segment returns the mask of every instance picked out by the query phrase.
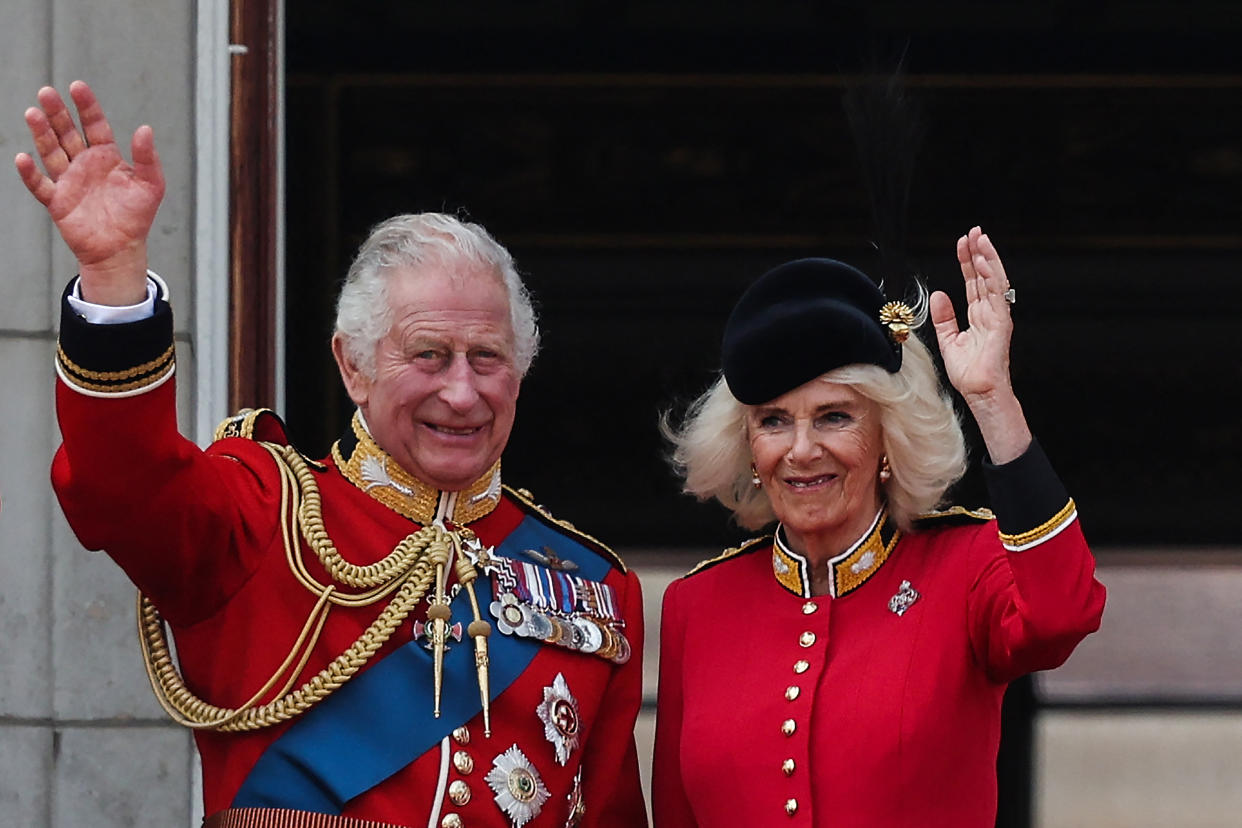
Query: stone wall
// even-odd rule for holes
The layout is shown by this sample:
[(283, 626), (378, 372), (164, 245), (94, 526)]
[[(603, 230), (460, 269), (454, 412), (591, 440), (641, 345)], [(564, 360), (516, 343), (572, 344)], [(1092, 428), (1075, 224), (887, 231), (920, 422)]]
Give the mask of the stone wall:
[(50, 490), (48, 468), (58, 438), (53, 405), (53, 361), (60, 294), (75, 265), (42, 208), (28, 196), (7, 159), (31, 147), (22, 116), (40, 86), (52, 82), (64, 91), (71, 79), (88, 79), (103, 102), (126, 154), (133, 129), (143, 122), (153, 125), (169, 185), (150, 245), (152, 266), (169, 281), (178, 312), (178, 373), (182, 422), (192, 423), (193, 353), (193, 282), (194, 5), (127, 0), (104, 3), (7, 0), (0, 40), (5, 66), (0, 76), (0, 152), (7, 168), (0, 176), (0, 245), (7, 265), (0, 283), (0, 481), (0, 769), (0, 823), (18, 826), (183, 826), (193, 820), (193, 751), (189, 735), (166, 720), (148, 689), (136, 643), (133, 588), (105, 556), (83, 551), (67, 527)]

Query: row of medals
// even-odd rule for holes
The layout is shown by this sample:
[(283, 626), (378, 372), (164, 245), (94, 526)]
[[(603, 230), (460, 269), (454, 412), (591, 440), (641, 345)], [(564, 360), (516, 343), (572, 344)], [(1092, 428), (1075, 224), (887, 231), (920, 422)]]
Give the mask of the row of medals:
[(631, 648), (625, 634), (612, 624), (584, 614), (557, 615), (522, 602), (513, 592), (502, 592), (490, 607), (492, 614), (520, 636), (599, 656), (620, 664), (626, 663), (631, 656)]

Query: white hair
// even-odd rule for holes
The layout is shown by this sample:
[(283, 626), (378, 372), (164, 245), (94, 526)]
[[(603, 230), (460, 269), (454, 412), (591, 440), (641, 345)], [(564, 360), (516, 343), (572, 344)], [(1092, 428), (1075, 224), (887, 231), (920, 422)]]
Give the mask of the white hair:
[[(883, 447), (893, 476), (882, 484), (891, 519), (902, 529), (909, 532), (917, 516), (938, 506), (947, 490), (966, 472), (966, 449), (962, 428), (949, 394), (941, 388), (930, 352), (914, 334), (904, 344), (901, 370), (892, 374), (877, 365), (863, 364), (846, 365), (824, 374), (818, 379), (848, 386), (879, 405)], [(734, 513), (735, 520), (746, 529), (758, 529), (777, 519), (765, 491), (752, 486), (751, 455), (746, 426), (747, 406), (735, 399), (721, 375), (689, 408), (679, 427), (671, 426), (666, 413), (660, 428), (673, 445), (671, 461), (684, 480), (683, 491), (703, 500), (714, 498)]]
[(506, 288), (515, 348), (515, 363), (521, 375), (525, 375), (538, 349), (539, 333), (531, 297), (515, 267), (512, 255), (481, 226), (441, 213), (399, 214), (375, 226), (359, 250), (348, 272), (337, 303), (336, 332), (342, 336), (347, 357), (368, 376), (374, 376), (376, 346), (392, 325), (392, 310), (388, 303), (387, 282), (392, 272), (403, 269), (416, 269), (427, 261), (473, 263), (491, 268)]

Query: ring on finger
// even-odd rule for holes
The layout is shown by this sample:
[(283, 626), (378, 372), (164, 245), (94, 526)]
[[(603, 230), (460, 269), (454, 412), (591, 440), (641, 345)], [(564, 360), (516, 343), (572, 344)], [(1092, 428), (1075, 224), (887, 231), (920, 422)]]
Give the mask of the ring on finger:
[(1003, 298), (1008, 304), (1012, 305), (1016, 303), (1016, 293), (1015, 288), (1009, 287), (1002, 294)]

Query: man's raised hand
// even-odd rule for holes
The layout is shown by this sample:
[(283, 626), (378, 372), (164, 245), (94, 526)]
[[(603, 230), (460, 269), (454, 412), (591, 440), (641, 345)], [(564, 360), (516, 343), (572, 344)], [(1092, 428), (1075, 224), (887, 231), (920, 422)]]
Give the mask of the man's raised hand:
[(82, 298), (101, 305), (134, 305), (146, 298), (146, 241), (166, 187), (150, 126), (137, 128), (131, 142), (132, 163), (126, 161), (117, 147), (111, 128), (96, 97), (86, 82), (75, 81), (68, 88), (82, 124), (80, 133), (60, 93), (48, 86), (38, 91), (39, 106), (27, 109), (24, 116), (43, 170), (28, 153), (18, 153), (14, 164), (25, 186), (46, 209), (78, 262)]

